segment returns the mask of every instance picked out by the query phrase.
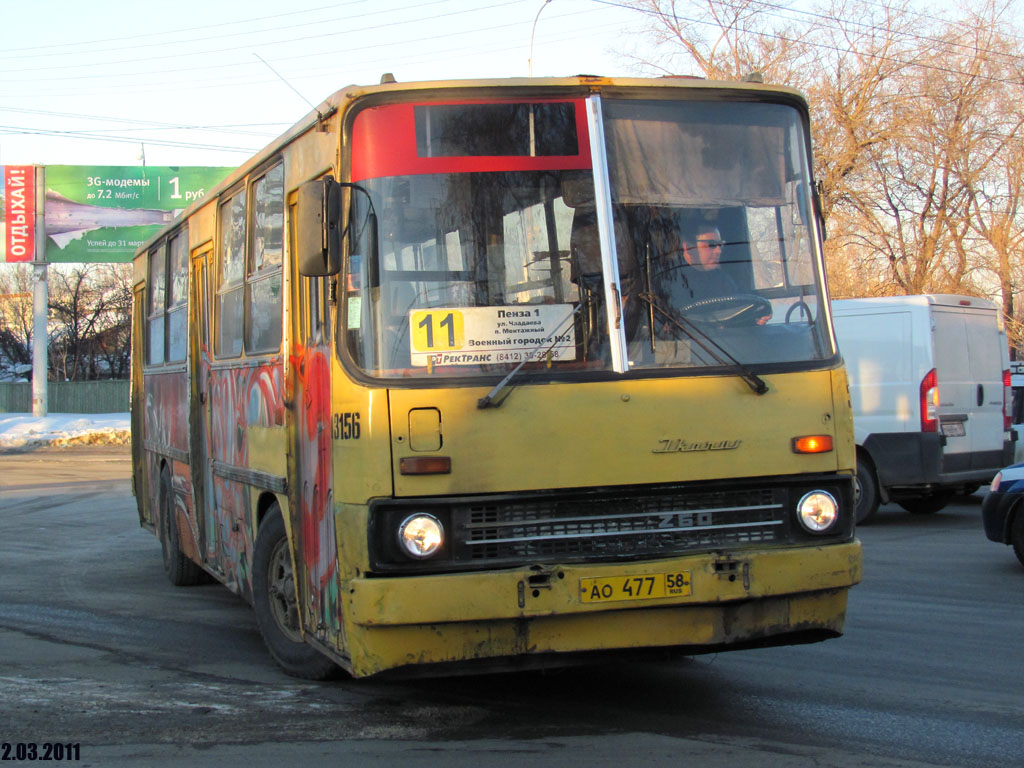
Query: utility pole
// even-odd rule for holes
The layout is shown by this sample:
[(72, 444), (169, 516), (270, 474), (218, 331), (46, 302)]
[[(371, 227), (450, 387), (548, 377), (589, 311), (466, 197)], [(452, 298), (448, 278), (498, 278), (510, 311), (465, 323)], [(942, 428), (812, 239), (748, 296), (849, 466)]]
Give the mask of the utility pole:
[(34, 417), (45, 417), (48, 412), (48, 393), (47, 389), (48, 367), (48, 281), (47, 263), (45, 259), (46, 240), (44, 210), (45, 200), (45, 167), (35, 165), (35, 234), (33, 260), (33, 362), (32, 387), (33, 413)]

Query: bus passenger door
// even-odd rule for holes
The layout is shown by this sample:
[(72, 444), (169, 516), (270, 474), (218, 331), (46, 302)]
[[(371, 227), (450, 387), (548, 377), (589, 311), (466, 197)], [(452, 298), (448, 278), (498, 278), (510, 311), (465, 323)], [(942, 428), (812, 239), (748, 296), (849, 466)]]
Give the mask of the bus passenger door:
[(293, 273), (292, 340), (288, 366), (293, 407), (288, 408), (289, 430), (293, 444), (292, 459), (294, 463), (288, 474), (296, 481), (289, 484), (289, 504), (296, 571), (296, 578), (305, 629), (322, 642), (335, 647), (341, 647), (341, 604), (332, 492), (331, 354), (330, 278), (306, 278)]
[(209, 435), (211, 426), (210, 395), (211, 365), (208, 265), (212, 252), (208, 244), (200, 253), (194, 255), (192, 262), (192, 300), (189, 305), (193, 307), (190, 359), (190, 405), (189, 414), (190, 458), (200, 550), (204, 564), (220, 572), (222, 566), (216, 561), (217, 545), (217, 525), (213, 515), (214, 489), (212, 478), (212, 463), (209, 451)]

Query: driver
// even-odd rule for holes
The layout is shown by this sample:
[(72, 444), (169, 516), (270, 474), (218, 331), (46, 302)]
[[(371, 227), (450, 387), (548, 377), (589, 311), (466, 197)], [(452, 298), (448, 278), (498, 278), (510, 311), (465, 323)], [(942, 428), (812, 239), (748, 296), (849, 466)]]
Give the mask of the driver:
[(738, 286), (729, 274), (720, 267), (723, 244), (718, 228), (711, 223), (700, 222), (685, 229), (679, 247), (668, 249), (658, 271), (659, 287), (672, 306), (678, 308), (706, 298), (731, 295), (739, 292)]
[[(737, 295), (743, 292), (729, 273), (722, 268), (721, 259), (724, 244), (719, 229), (712, 222), (698, 221), (689, 225), (683, 232), (681, 241), (675, 236), (676, 248), (667, 248), (660, 261), (659, 268), (654, 276), (656, 281), (655, 291), (673, 308), (677, 310), (703, 300)], [(770, 314), (757, 318), (757, 324), (765, 324), (771, 318)]]

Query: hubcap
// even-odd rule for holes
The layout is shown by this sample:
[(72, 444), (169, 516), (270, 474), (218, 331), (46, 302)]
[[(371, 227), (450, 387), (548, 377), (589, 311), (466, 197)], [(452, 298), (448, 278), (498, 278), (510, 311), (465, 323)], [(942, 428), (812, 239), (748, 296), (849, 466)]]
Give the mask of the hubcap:
[(286, 637), (294, 642), (302, 642), (298, 611), (297, 595), (288, 547), (286, 539), (282, 539), (275, 546), (270, 559), (270, 569), (268, 583), (268, 595), (271, 612), (276, 624)]

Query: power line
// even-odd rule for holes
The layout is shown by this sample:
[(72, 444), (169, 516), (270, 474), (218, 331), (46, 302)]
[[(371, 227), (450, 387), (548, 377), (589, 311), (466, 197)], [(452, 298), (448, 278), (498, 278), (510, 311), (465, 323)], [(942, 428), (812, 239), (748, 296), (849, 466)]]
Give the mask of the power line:
[[(831, 44), (786, 36), (777, 32), (768, 32), (744, 27), (738, 24), (730, 28), (748, 35), (790, 43), (802, 46), (840, 53), (849, 53), (850, 49)], [(855, 50), (851, 52), (873, 59), (909, 67), (915, 67), (955, 75), (968, 74), (956, 69), (918, 61), (910, 61), (892, 56), (886, 56), (874, 53)], [(630, 8), (651, 16), (665, 18), (656, 11), (640, 8), (613, 0), (591, 0), (595, 3), (623, 8)], [(723, 32), (728, 30), (714, 21), (686, 16), (677, 15), (672, 18), (693, 24), (711, 27)], [(1022, 85), (1021, 79), (1012, 79), (976, 74), (978, 78), (991, 82), (1013, 85)], [(920, 40), (937, 46), (948, 45), (948, 41), (920, 35)], [(1016, 54), (1001, 54), (1010, 58), (1024, 67), (1024, 56)], [(836, 19), (840, 26), (825, 27), (839, 31), (846, 31), (842, 20)], [(882, 27), (868, 27), (881, 34), (893, 32)], [(980, 54), (989, 55), (997, 52), (982, 50)], [(971, 51), (977, 50), (969, 46), (964, 46)], [(756, 3), (760, 0), (751, 0)]]
[[(350, 28), (339, 31), (326, 32), (314, 35), (275, 40), (263, 43), (266, 47), (294, 43), (303, 43), (343, 35), (360, 34), (396, 26), (409, 25), (450, 17), (482, 12), (490, 12), (497, 8), (511, 5), (520, 4), (523, 0), (507, 0), (486, 7), (455, 11), (412, 19), (403, 19), (354, 29)], [(67, 64), (32, 68), (32, 71), (50, 71), (72, 69), (80, 70), (84, 67), (104, 67), (137, 63), (165, 59), (180, 59), (182, 52), (176, 51), (171, 53), (156, 56), (148, 55), (143, 58), (125, 59), (90, 63), (78, 62)], [(249, 44), (204, 50), (203, 55), (234, 52), (240, 50), (250, 50), (253, 44)], [(0, 69), (0, 73), (17, 73), (24, 82), (26, 71), (22, 65), (14, 69)], [(64, 74), (53, 78), (32, 78), (30, 82), (41, 82), (50, 79), (65, 79)], [(434, 0), (434, 2), (412, 6), (418, 8), (449, 0)], [(155, 74), (161, 71), (154, 71), (134, 73), (140, 75)], [(75, 79), (81, 79), (89, 76), (83, 76)]]
[[(267, 77), (256, 80), (241, 75), (217, 81), (205, 76), (200, 80), (190, 79), (189, 73), (199, 71), (206, 73), (253, 65), (234, 63), (224, 63), (202, 66), (157, 70), (121, 75), (121, 79), (142, 76), (148, 78), (144, 86), (140, 85), (139, 89), (191, 90), (228, 87), (228, 82), (233, 87), (267, 83)], [(884, 34), (893, 34), (892, 30), (863, 21), (827, 17), (818, 13), (796, 9), (791, 10), (768, 0), (752, 0), (752, 5), (760, 8), (756, 13), (800, 25), (800, 19), (808, 17), (814, 19), (819, 28), (840, 31), (859, 30)], [(0, 108), (9, 111), (19, 111), (23, 113), (57, 117), (103, 120), (122, 124), (121, 131), (128, 130), (134, 131), (181, 130), (235, 133), (242, 135), (259, 135), (222, 126), (186, 126), (148, 121), (138, 121), (125, 118), (106, 118), (66, 113)], [(415, 36), (409, 39), (382, 44), (372, 43), (356, 47), (345, 47), (347, 53), (369, 50), (380, 50), (385, 47), (404, 46), (466, 35), (480, 35), (487, 32), (498, 31), (506, 32), (512, 28), (526, 26), (529, 20), (508, 24), (501, 24), (467, 30), (459, 30), (431, 36)], [(101, 136), (106, 130), (86, 131), (54, 131), (7, 126), (1, 129), (6, 135), (23, 134), (108, 141), (137, 143), (139, 139), (123, 136)], [(278, 45), (348, 34), (362, 33), (398, 26), (409, 25), (424, 21), (425, 17), (406, 19), (341, 31), (327, 32), (318, 35), (272, 41), (267, 45)], [(846, 53), (848, 49), (818, 41), (809, 40), (778, 33), (746, 28), (738, 24), (735, 29), (746, 34), (775, 39), (817, 49)], [(902, 59), (898, 57), (867, 53), (863, 55), (905, 66), (913, 66), (957, 75), (964, 74), (954, 68)], [(652, 11), (641, 9), (624, 2), (612, 0), (591, 0), (595, 6), (622, 8), (641, 14), (654, 15)], [(211, 28), (207, 27), (193, 27), (175, 32), (158, 32), (91, 42), (104, 42), (141, 39)], [(480, 46), (488, 46), (486, 42), (480, 44), (440, 50), (436, 48), (432, 49), (430, 55), (432, 59), (457, 53), (470, 53)], [(949, 41), (911, 32), (901, 32), (896, 36), (934, 45), (952, 45)], [(251, 149), (168, 141), (166, 146), (175, 146), (243, 152), (251, 152)], [(114, 75), (84, 75), (81, 80), (107, 81), (122, 94), (131, 92), (132, 85), (114, 85)], [(295, 14), (279, 14), (237, 22), (229, 22), (215, 27), (233, 27), (286, 16), (291, 17)], [(320, 52), (275, 58), (275, 62), (304, 60), (313, 57), (323, 57)], [(721, 29), (722, 27), (705, 19), (685, 17), (680, 17), (682, 21)], [(577, 11), (570, 13), (554, 14), (548, 17), (550, 25), (560, 19), (577, 16), (591, 11)], [(520, 46), (513, 45), (497, 48), (490, 46), (480, 50), (480, 55), (491, 54), (501, 51), (514, 50)], [(325, 6), (298, 13), (308, 13), (360, 4), (366, 0), (358, 0), (354, 3)], [(169, 80), (163, 83), (153, 81), (153, 75), (181, 75), (187, 79), (177, 81)], [(409, 64), (422, 63), (431, 59), (424, 59), (425, 53), (418, 53), (404, 59)], [(1018, 80), (997, 78), (981, 75), (987, 80), (1018, 85)], [(474, 9), (454, 11), (442, 16), (462, 16), (482, 9)], [(1003, 55), (1014, 61), (1023, 61), (1021, 56), (992, 51), (992, 55)], [(203, 53), (216, 53), (239, 50), (241, 47), (228, 47)], [(233, 32), (232, 36), (263, 33), (269, 30)], [(572, 36), (560, 38), (571, 40), (582, 36), (580, 28), (576, 28)], [(307, 71), (302, 74), (291, 76), (295, 79), (310, 78), (314, 76)], [(382, 12), (371, 12), (355, 18), (364, 18), (378, 15)], [(308, 26), (309, 22), (290, 26), (285, 29)], [(516, 0), (499, 4), (503, 6), (517, 5)], [(148, 143), (162, 145), (162, 141), (146, 139)], [(120, 63), (135, 63), (143, 59), (131, 59)], [(53, 46), (43, 46), (24, 50), (35, 50), (49, 48)], [(797, 18), (786, 16), (786, 12), (798, 14)], [(972, 47), (960, 44), (964, 49), (975, 51)], [(438, 0), (430, 5), (441, 4), (447, 0)], [(424, 3), (406, 8), (422, 8)], [(387, 59), (388, 64), (395, 62), (395, 57)], [(67, 82), (69, 77), (58, 78), (62, 82)], [(152, 61), (154, 57), (150, 56), (143, 61)], [(74, 95), (82, 95), (81, 90), (77, 90)], [(173, 44), (173, 40), (159, 45)], [(47, 67), (37, 71), (42, 71), (56, 67)], [(284, 125), (283, 122), (269, 125)], [(34, 82), (45, 82), (44, 78)], [(143, 128), (130, 126), (148, 126)], [(323, 21), (314, 23), (328, 23)]]
[[(125, 118), (110, 118), (72, 113), (0, 107), (1, 110), (52, 117), (75, 118), (119, 123), (136, 134), (142, 129), (131, 127), (136, 125), (156, 126), (145, 130), (160, 130), (163, 126), (168, 130), (224, 130), (227, 126), (183, 126), (178, 124)], [(101, 140), (136, 143), (140, 140), (122, 136), (99, 135), (104, 131), (57, 131), (7, 126), (1, 131), (6, 135), (18, 134)], [(411, 42), (449, 38), (484, 32), (506, 30), (509, 25), (502, 24), (412, 39), (396, 41), (390, 45), (408, 49)], [(464, 52), (472, 53), (476, 48), (479, 55), (492, 55), (499, 52), (514, 50), (522, 46), (514, 44), (497, 48), (492, 46), (483, 51), (477, 45), (431, 49), (430, 57), (457, 55)], [(571, 33), (556, 36), (553, 41), (550, 35), (546, 36), (548, 42), (564, 42), (590, 36), (599, 31), (610, 28), (621, 28), (621, 23), (583, 26), (574, 23)], [(169, 85), (147, 80), (144, 88), (147, 93), (155, 89), (170, 90), (176, 86), (191, 91), (204, 88), (221, 88), (225, 85), (205, 78), (202, 82), (188, 81)], [(422, 51), (403, 58), (389, 56), (379, 60), (390, 66), (400, 61), (410, 66), (428, 61)], [(591, 14), (593, 9), (552, 15), (551, 21)], [(233, 87), (266, 83), (266, 79), (239, 82), (238, 78), (232, 78)], [(196, 145), (178, 141), (167, 141), (168, 146), (208, 148), (208, 145)], [(348, 48), (348, 52), (378, 49), (382, 47), (371, 43), (357, 48)], [(321, 54), (305, 54), (285, 60), (306, 58)], [(316, 76), (308, 72), (294, 77), (299, 79)], [(230, 151), (254, 151), (250, 149), (226, 147)], [(122, 87), (117, 91), (121, 96), (131, 93)], [(266, 125), (286, 126), (291, 123), (274, 123)], [(374, 60), (363, 60), (363, 64), (373, 64)], [(158, 144), (147, 138), (147, 143)], [(79, 89), (74, 95), (83, 95)], [(220, 149), (219, 145), (212, 148)]]
[[(206, 31), (227, 26), (232, 26), (293, 16), (297, 14), (308, 13), (350, 5), (359, 4), (370, 0), (356, 0), (350, 3), (342, 3), (301, 11), (295, 11), (239, 21), (225, 22), (217, 24), (207, 24), (191, 27), (110, 38), (96, 39), (80, 42), (67, 42), (16, 49), (0, 49), (0, 54), (21, 54), (35, 50), (57, 48), (63, 49), (69, 46), (86, 45), (92, 43), (106, 43), (149, 38), (175, 34), (185, 32)], [(62, 50), (51, 54), (44, 55), (66, 55), (66, 51)], [(0, 59), (8, 57), (0, 55)]]
[[(110, 136), (100, 137), (76, 131), (61, 131), (41, 129), (27, 129), (16, 126), (0, 125), (0, 135), (34, 135), (120, 143), (139, 144), (138, 137)], [(235, 152), (252, 154), (260, 147), (235, 147), (223, 145), (204, 144), (148, 138), (145, 143), (152, 145), (201, 150)]]
[[(501, 24), (455, 31), (428, 37), (419, 36), (387, 43), (388, 47), (405, 46), (464, 35), (477, 34), (494, 31), (505, 31), (514, 26), (527, 26), (529, 21)], [(188, 72), (199, 71), (208, 73), (214, 70), (234, 69), (241, 68), (248, 69), (252, 67), (252, 63), (236, 61), (218, 64), (199, 65), (192, 67), (180, 67), (168, 70), (154, 70), (118, 75), (123, 78), (151, 77), (155, 75), (184, 74)], [(79, 77), (70, 77), (66, 76), (36, 79), (32, 82), (83, 80), (112, 77), (108, 75), (83, 75)], [(322, 58), (322, 53), (316, 52), (274, 58), (275, 63), (313, 58)], [(364, 45), (346, 47), (346, 53), (383, 48), (380, 43), (370, 42)], [(592, 13), (592, 11), (576, 11), (551, 16), (552, 21), (562, 18), (572, 17)], [(148, 79), (145, 85), (148, 90), (157, 87), (165, 87), (167, 83), (156, 83)], [(370, 29), (375, 29), (404, 24), (410, 22), (390, 22)], [(450, 52), (434, 49), (430, 52), (434, 57)], [(520, 0), (510, 0), (500, 5), (515, 5)], [(344, 33), (325, 33), (326, 36), (364, 30), (348, 30)], [(493, 47), (489, 46), (480, 53), (495, 51)], [(190, 88), (197, 87), (195, 83), (189, 81), (186, 85)], [(264, 77), (257, 82), (265, 83), (269, 81)], [(583, 37), (582, 33), (574, 37)]]
[(273, 135), (266, 132), (253, 131), (244, 129), (263, 127), (287, 127), (286, 123), (240, 124), (236, 125), (193, 125), (142, 120), (137, 118), (128, 118), (108, 117), (71, 113), (0, 106), (0, 112), (11, 112), (49, 117), (69, 118), (122, 124), (121, 130), (133, 126), (142, 126), (133, 130), (183, 130), (221, 132), (241, 135), (262, 136)]
[[(100, 48), (73, 52), (75, 56), (104, 54), (113, 51), (122, 51), (143, 48), (150, 51), (155, 47), (180, 46), (212, 40), (222, 41), (227, 38), (257, 35), (313, 26), (321, 26), (334, 22), (350, 22), (354, 19), (360, 19), (384, 15), (390, 16), (409, 10), (421, 10), (425, 7), (452, 2), (452, 0), (431, 0), (427, 2), (420, 2), (404, 7), (372, 12), (345, 17), (337, 17), (268, 28), (216, 34), (185, 39), (173, 39), (161, 42), (111, 48)], [(281, 14), (242, 22), (227, 22), (223, 24), (206, 27), (194, 27), (184, 31), (206, 31), (221, 26), (230, 26), (262, 20), (270, 20), (295, 14)], [(41, 54), (29, 54), (32, 58), (66, 56), (70, 55), (65, 49)], [(153, 55), (148, 55), (143, 59), (134, 59), (117, 62), (99, 62), (85, 66), (99, 66), (111, 63), (129, 63), (152, 60)], [(157, 32), (125, 38), (116, 38), (113, 40), (136, 39), (172, 34), (172, 32)], [(313, 38), (295, 38), (283, 40), (272, 40), (262, 44), (271, 45), (300, 41)], [(16, 59), (21, 66), (25, 63), (25, 55), (4, 56), (0, 54), (0, 61), (7, 59)], [(347, 29), (336, 34), (343, 34), (375, 29), (379, 27), (369, 27), (355, 30)], [(237, 48), (203, 50), (203, 54), (237, 50)], [(77, 63), (73, 65), (63, 65), (56, 67), (41, 67), (40, 69), (58, 69), (81, 66)], [(453, 11), (449, 16), (486, 9), (472, 9), (468, 11)], [(410, 23), (423, 20), (417, 19), (393, 23)], [(181, 56), (180, 51), (174, 51), (170, 57)], [(70, 45), (87, 45), (88, 42), (67, 44)], [(366, 2), (369, 0), (357, 0), (357, 2)], [(307, 13), (312, 11), (298, 12)]]
[[(767, 0), (750, 0), (751, 4), (775, 10), (765, 13), (787, 21), (792, 20), (785, 12), (789, 12), (811, 17), (821, 26), (827, 29), (846, 32), (848, 27), (853, 27), (882, 35), (892, 34), (899, 38), (914, 40), (918, 42), (973, 52), (977, 49), (966, 43), (961, 43), (954, 40), (937, 38), (912, 32), (906, 29), (894, 30), (889, 28), (852, 19), (844, 20), (813, 11), (787, 7)], [(1000, 51), (987, 49), (980, 52), (987, 56), (1000, 56), (1019, 62), (1024, 62), (1024, 58), (1019, 54), (1011, 54)], [(907, 15), (939, 23), (949, 23), (947, 21), (933, 17), (906, 11)], [(890, 9), (881, 3), (861, 0), (869, 4), (886, 10)], [(1007, 37), (1020, 41), (1016, 36), (1006, 32)], [(735, 3), (726, 3), (735, 8), (743, 6)]]

